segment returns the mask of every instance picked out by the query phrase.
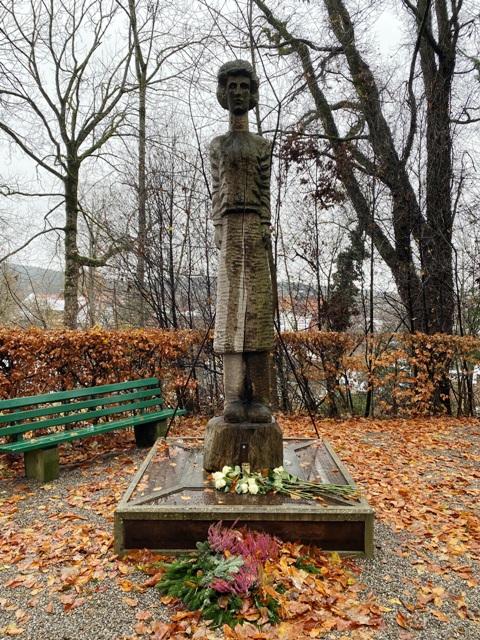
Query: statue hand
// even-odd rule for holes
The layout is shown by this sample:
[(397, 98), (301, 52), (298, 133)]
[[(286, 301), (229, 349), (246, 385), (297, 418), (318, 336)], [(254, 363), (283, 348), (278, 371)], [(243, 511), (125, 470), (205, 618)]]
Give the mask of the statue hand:
[(214, 239), (215, 245), (220, 251), (222, 244), (223, 228), (221, 224), (215, 226), (215, 232)]

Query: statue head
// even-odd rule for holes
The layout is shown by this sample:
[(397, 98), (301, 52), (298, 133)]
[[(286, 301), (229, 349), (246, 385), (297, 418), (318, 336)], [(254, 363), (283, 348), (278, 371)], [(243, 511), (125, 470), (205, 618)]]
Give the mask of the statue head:
[(258, 102), (258, 96), (259, 80), (252, 66), (249, 62), (242, 60), (235, 60), (226, 63), (220, 67), (217, 77), (218, 82), (217, 89), (217, 98), (220, 104), (224, 109), (229, 110), (229, 106), (227, 90), (227, 83), (229, 78), (234, 78), (239, 77), (244, 78), (248, 78), (250, 83), (250, 96), (248, 110), (254, 109)]

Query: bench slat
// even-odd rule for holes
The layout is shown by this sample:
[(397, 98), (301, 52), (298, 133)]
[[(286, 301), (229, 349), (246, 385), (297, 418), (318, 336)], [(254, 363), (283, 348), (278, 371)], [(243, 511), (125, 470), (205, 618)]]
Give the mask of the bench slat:
[[(127, 393), (102, 397), (74, 403), (65, 402), (51, 406), (45, 406), (39, 409), (27, 409), (17, 412), (0, 415), (0, 424), (15, 422), (59, 413), (78, 412), (81, 410), (98, 406), (105, 406), (111, 404), (116, 404), (129, 401), (137, 398), (142, 399), (153, 395), (157, 396), (157, 404), (161, 404), (161, 390), (158, 386), (150, 389)], [(5, 432), (0, 426), (0, 436)]]
[(85, 437), (97, 435), (120, 429), (126, 428), (140, 424), (147, 424), (153, 421), (161, 421), (173, 416), (185, 415), (186, 410), (165, 409), (157, 412), (130, 417), (122, 420), (99, 424), (89, 427), (80, 428), (73, 431), (61, 432), (43, 436), (26, 441), (9, 443), (0, 445), (0, 452), (7, 453), (20, 453), (33, 450), (40, 448), (46, 448)]
[(19, 424), (0, 428), (0, 436), (18, 434), (36, 430), (91, 420), (96, 419), (129, 411), (134, 411), (155, 406), (161, 406), (162, 402), (160, 397), (149, 400), (144, 400), (97, 410), (81, 412), (44, 420)]
[(130, 389), (140, 388), (148, 386), (159, 386), (158, 378), (151, 378), (147, 379), (143, 379), (93, 387), (77, 389), (60, 392), (56, 392), (33, 396), (28, 396), (3, 400), (0, 401), (0, 411), (26, 406), (55, 402), (59, 402), (63, 400), (106, 394), (123, 390)]
[[(25, 475), (46, 482), (57, 479), (59, 475), (58, 444), (134, 426), (136, 444), (140, 447), (149, 447), (166, 432), (166, 418), (185, 414), (186, 410), (162, 409), (162, 391), (157, 377), (120, 383), (12, 399), (0, 401), (0, 441), (5, 436), (16, 436), (15, 441), (0, 444), (0, 453), (24, 453)], [(71, 424), (73, 428), (37, 435), (42, 430)], [(24, 433), (30, 433), (30, 440), (23, 439)], [(106, 418), (107, 422), (98, 422)]]

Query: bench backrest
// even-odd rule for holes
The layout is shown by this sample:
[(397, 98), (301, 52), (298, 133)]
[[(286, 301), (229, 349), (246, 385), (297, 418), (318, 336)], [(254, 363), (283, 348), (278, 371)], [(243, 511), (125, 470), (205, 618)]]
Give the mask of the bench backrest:
[[(30, 431), (82, 421), (97, 420), (104, 417), (127, 412), (143, 411), (147, 408), (162, 405), (161, 389), (157, 378), (145, 379), (81, 389), (10, 399), (0, 401), (0, 436), (17, 435)], [(49, 419), (41, 419), (48, 415)]]

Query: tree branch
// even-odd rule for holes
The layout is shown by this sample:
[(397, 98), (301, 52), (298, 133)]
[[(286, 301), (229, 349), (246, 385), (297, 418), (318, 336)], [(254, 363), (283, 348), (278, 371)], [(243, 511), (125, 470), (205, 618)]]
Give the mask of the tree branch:
[(18, 253), (24, 249), (36, 239), (51, 232), (56, 231), (64, 231), (64, 227), (51, 227), (51, 228), (43, 230), (35, 234), (28, 239), (22, 246), (18, 247), (4, 256), (0, 258), (0, 263), (4, 262), (14, 255)]
[(103, 267), (107, 265), (109, 259), (125, 250), (130, 250), (130, 252), (134, 248), (132, 243), (121, 244), (116, 246), (110, 247), (101, 258), (96, 258), (78, 255), (75, 257), (76, 261), (80, 266), (96, 268), (99, 267)]
[(417, 56), (420, 48), (422, 38), (426, 27), (426, 23), (432, 0), (426, 0), (425, 12), (421, 18), (419, 13), (415, 12), (417, 22), (420, 21), (420, 25), (418, 32), (414, 50), (410, 66), (410, 70), (408, 83), (408, 87), (410, 115), (410, 127), (406, 142), (402, 156), (402, 162), (405, 164), (411, 152), (415, 134), (417, 130), (417, 107), (416, 100), (413, 89), (413, 83)]

